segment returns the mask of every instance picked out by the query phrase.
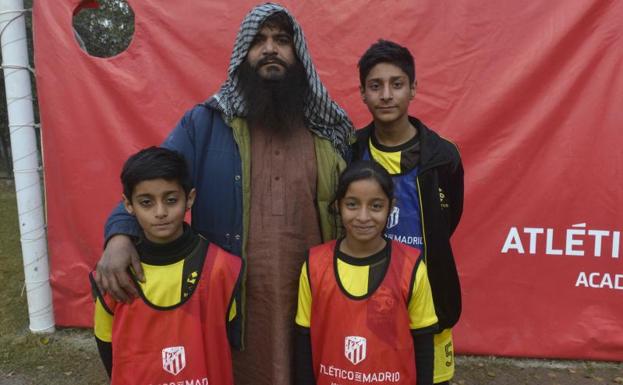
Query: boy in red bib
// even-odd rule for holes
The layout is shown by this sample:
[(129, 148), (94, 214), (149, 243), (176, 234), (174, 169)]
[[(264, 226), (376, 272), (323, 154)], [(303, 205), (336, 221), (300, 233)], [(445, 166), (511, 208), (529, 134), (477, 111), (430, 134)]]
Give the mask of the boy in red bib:
[(236, 317), (236, 305), (233, 299), (242, 268), (241, 259), (226, 252), (194, 232), (184, 221), (185, 214), (194, 201), (195, 190), (191, 188), (186, 163), (180, 155), (168, 149), (153, 147), (141, 151), (129, 158), (122, 171), (123, 199), (126, 210), (136, 216), (144, 235), (136, 241), (146, 282), (136, 282), (141, 298), (130, 303), (117, 302), (107, 295), (100, 295), (91, 272), (92, 287), (96, 295), (94, 331), (101, 357), (113, 384), (141, 384), (150, 385), (178, 383), (233, 385), (231, 355), (227, 334), (228, 323)]
[(345, 238), (320, 245), (310, 249), (308, 259), (303, 267), (300, 280), (298, 309), (296, 319), (298, 333), (295, 356), (297, 365), (297, 385), (314, 384), (385, 384), (426, 385), (432, 384), (433, 333), (437, 330), (437, 322), (425, 265), (420, 257), (419, 250), (385, 238), (383, 234), (392, 205), (393, 187), (391, 177), (382, 167), (371, 161), (354, 162), (341, 176), (336, 195), (336, 201), (346, 234)]

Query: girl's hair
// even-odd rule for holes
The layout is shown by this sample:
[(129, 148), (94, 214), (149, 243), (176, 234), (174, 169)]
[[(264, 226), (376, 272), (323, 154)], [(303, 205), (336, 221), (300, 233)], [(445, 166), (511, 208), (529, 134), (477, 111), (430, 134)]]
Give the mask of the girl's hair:
[(390, 202), (392, 201), (394, 192), (394, 187), (392, 179), (388, 172), (380, 165), (374, 161), (366, 160), (360, 160), (354, 162), (346, 168), (340, 176), (334, 201), (339, 205), (340, 200), (343, 199), (351, 183), (359, 180), (372, 179), (376, 181), (381, 187)]

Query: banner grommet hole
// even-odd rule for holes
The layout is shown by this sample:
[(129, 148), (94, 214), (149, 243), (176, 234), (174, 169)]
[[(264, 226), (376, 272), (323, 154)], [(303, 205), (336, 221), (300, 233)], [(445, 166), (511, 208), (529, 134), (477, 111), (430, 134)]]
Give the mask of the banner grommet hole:
[(134, 33), (134, 12), (126, 0), (84, 0), (74, 9), (72, 22), (74, 37), (79, 46), (89, 55), (102, 58), (107, 58), (115, 56), (125, 51), (131, 43)]

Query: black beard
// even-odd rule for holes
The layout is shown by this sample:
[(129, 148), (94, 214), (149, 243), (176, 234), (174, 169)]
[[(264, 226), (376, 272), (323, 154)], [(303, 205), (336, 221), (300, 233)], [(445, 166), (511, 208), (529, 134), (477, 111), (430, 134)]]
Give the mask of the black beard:
[(304, 109), (309, 87), (304, 67), (301, 63), (297, 61), (286, 68), (284, 75), (280, 78), (265, 79), (258, 74), (255, 68), (246, 61), (239, 66), (238, 73), (239, 88), (246, 103), (247, 109), (247, 121), (251, 127), (258, 127), (274, 133), (287, 133), (304, 125)]

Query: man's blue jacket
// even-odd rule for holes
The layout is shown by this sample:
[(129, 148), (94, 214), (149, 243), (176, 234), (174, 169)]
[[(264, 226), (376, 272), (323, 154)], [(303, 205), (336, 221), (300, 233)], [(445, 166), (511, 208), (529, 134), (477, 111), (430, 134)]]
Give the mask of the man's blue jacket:
[[(220, 111), (206, 104), (200, 104), (188, 111), (161, 145), (181, 153), (187, 161), (193, 185), (198, 193), (191, 211), (193, 229), (229, 252), (246, 260), (246, 243), (249, 219), (250, 185), (250, 136), (246, 121), (240, 117), (226, 122)], [(316, 207), (319, 214), (321, 230), (324, 242), (336, 238), (340, 229), (338, 216), (329, 209), (337, 184), (339, 174), (346, 166), (345, 162), (327, 139), (314, 135), (314, 141), (317, 165), (317, 192)], [(110, 214), (105, 226), (105, 237), (106, 241), (115, 234), (124, 234), (139, 238), (142, 232), (135, 218), (127, 213), (121, 203)], [(236, 299), (238, 315), (232, 324), (229, 337), (235, 347), (243, 348), (244, 302), (245, 286), (244, 282), (245, 272)]]

